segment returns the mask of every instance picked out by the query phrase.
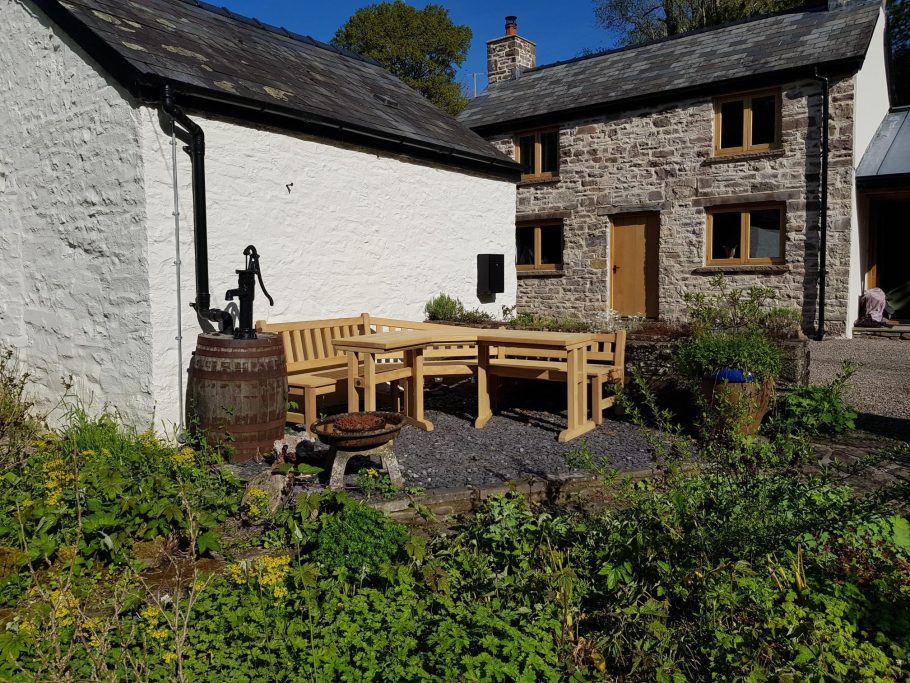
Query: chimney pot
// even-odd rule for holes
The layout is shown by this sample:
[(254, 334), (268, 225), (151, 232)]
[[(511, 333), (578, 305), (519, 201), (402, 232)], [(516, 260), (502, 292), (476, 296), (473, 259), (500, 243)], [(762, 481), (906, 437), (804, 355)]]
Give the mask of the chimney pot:
[(506, 36), (513, 36), (517, 35), (517, 16), (510, 15), (505, 17), (506, 22), (505, 27)]

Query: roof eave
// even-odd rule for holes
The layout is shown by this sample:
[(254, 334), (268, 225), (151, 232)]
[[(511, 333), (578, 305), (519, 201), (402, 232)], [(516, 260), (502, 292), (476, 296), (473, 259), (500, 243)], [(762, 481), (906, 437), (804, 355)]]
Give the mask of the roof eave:
[(633, 109), (706, 94), (714, 95), (738, 89), (749, 89), (769, 86), (785, 80), (811, 76), (817, 67), (830, 76), (857, 71), (862, 64), (862, 57), (852, 58), (806, 65), (799, 67), (701, 84), (654, 93), (642, 94), (595, 104), (552, 111), (528, 117), (522, 117), (488, 123), (473, 124), (468, 121), (461, 121), (480, 135), (485, 136), (526, 128), (550, 125), (564, 121), (581, 119), (602, 114)]

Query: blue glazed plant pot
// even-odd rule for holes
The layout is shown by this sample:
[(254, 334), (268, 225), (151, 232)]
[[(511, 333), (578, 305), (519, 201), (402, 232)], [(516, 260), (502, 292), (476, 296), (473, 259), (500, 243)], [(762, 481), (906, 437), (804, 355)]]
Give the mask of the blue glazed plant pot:
[(723, 368), (712, 374), (707, 375), (706, 379), (712, 379), (716, 382), (741, 383), (754, 382), (756, 378), (750, 373), (745, 373), (742, 369), (736, 368)]

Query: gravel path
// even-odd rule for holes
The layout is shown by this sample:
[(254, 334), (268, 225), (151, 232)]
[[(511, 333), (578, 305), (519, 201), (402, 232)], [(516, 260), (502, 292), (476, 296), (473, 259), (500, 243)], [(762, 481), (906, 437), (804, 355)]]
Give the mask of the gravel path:
[[(503, 393), (500, 404), (502, 409), (481, 431), (472, 427), (476, 409), (476, 385), (466, 380), (454, 386), (441, 386), (426, 390), (426, 417), (434, 423), (434, 432), (405, 426), (393, 446), (408, 487), (436, 488), (473, 487), (529, 478), (545, 479), (550, 475), (563, 474), (575, 471), (566, 463), (564, 455), (586, 442), (591, 453), (619, 469), (638, 469), (651, 465), (651, 451), (637, 428), (630, 423), (606, 419), (602, 425), (586, 435), (566, 444), (558, 443), (557, 436), (566, 423), (564, 385), (544, 383), (519, 385)], [(303, 442), (297, 448), (299, 456), (308, 461), (318, 463), (328, 449), (320, 443)], [(345, 483), (354, 485), (357, 468), (370, 465), (367, 459), (351, 459)], [(263, 467), (250, 465), (251, 472)]]
[(847, 386), (846, 398), (860, 413), (859, 426), (870, 431), (904, 439), (910, 440), (910, 341), (882, 338), (858, 338), (850, 340), (834, 339), (810, 343), (810, 382), (823, 383), (831, 380), (840, 369), (842, 359), (848, 359), (863, 364)]

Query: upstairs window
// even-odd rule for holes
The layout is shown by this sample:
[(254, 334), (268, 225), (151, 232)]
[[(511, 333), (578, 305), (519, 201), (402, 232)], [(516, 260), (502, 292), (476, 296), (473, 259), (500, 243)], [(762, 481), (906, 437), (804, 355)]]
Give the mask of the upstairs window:
[(563, 231), (561, 223), (544, 223), (540, 224), (522, 224), (516, 227), (516, 270), (523, 271), (561, 270), (563, 264)]
[(521, 166), (522, 180), (531, 180), (553, 178), (558, 176), (559, 170), (559, 135), (558, 130), (544, 130), (522, 133), (517, 136), (515, 142), (515, 157)]
[(722, 155), (776, 149), (780, 144), (780, 122), (781, 100), (779, 91), (767, 91), (721, 98), (715, 100), (715, 155)]
[(762, 206), (713, 209), (708, 211), (707, 236), (707, 265), (717, 265), (778, 264), (784, 261), (785, 212), (783, 205), (760, 205)]

